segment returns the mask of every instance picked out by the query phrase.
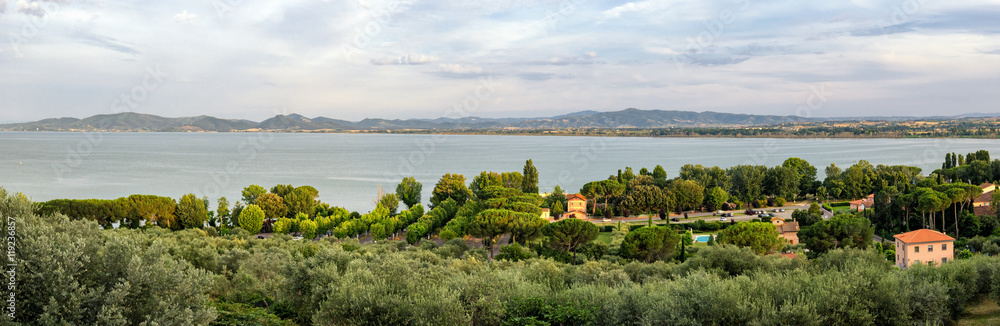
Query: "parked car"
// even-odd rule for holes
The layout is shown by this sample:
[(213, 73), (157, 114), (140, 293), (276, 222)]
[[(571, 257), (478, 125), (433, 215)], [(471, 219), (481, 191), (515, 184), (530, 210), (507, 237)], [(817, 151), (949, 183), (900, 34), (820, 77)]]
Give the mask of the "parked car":
[(680, 219), (675, 217), (676, 218), (671, 218), (671, 221), (676, 222), (680, 222)]
[(721, 217), (720, 220), (722, 222), (726, 222), (727, 220), (727, 218), (723, 217)]
[(785, 212), (785, 209), (778, 209), (778, 212)]
[(612, 221), (611, 219), (605, 218), (603, 220), (604, 223), (611, 223)]
[(731, 213), (727, 213), (723, 216), (728, 217), (733, 217), (734, 215), (734, 213), (730, 212)]

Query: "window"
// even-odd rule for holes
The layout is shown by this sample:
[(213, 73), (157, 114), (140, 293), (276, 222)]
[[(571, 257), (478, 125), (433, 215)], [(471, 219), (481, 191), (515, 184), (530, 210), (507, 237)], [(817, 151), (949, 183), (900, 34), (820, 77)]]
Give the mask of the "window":
[(919, 253), (919, 246), (914, 246), (914, 251), (915, 253)]
[(947, 244), (943, 244), (942, 243), (941, 248), (942, 251), (947, 250)]
[(943, 257), (945, 258), (942, 258), (942, 264), (945, 263), (947, 263), (947, 259), (948, 261), (947, 257)]
[(918, 260), (914, 260), (914, 264), (918, 264), (921, 262)]
[(933, 252), (933, 245), (928, 245), (928, 252)]

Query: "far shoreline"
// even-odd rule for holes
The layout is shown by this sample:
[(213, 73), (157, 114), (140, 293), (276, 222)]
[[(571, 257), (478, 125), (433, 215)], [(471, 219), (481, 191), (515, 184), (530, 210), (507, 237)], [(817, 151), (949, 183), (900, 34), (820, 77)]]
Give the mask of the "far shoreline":
[[(550, 130), (539, 130), (539, 132), (501, 132), (486, 130), (469, 131), (453, 130), (438, 130), (434, 131), (420, 130), (246, 130), (212, 131), (114, 130), (0, 130), (0, 133), (148, 133), (177, 134), (230, 134), (253, 133), (294, 134), (337, 134), (360, 135), (444, 135), (467, 136), (526, 136), (549, 137), (595, 137), (618, 138), (705, 138), (728, 139), (980, 139), (985, 140), (1000, 139), (999, 135), (965, 136), (933, 136), (911, 135), (888, 135), (884, 134), (866, 135), (797, 135), (767, 134), (745, 135), (679, 135), (675, 134), (659, 135), (650, 135), (645, 133), (670, 129), (617, 130), (613, 129), (593, 129), (588, 132), (561, 132)], [(610, 132), (608, 133), (594, 134), (594, 132)]]

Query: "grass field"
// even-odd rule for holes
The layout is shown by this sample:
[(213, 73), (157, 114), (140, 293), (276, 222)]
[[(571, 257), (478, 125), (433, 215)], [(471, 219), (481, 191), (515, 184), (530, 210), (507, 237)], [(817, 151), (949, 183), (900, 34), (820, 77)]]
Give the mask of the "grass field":
[(966, 308), (966, 314), (961, 317), (955, 325), (967, 326), (976, 325), (1000, 325), (1000, 306), (993, 300), (984, 297), (978, 304)]

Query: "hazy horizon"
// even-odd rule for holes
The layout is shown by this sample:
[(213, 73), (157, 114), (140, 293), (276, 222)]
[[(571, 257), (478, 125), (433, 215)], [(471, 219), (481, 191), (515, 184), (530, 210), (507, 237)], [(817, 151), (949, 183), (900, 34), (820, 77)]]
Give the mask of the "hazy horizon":
[[(996, 113), (969, 112), (955, 115), (923, 116), (907, 116), (903, 115), (891, 116), (874, 115), (844, 116), (812, 116), (815, 118), (859, 118), (870, 117), (874, 118), (883, 117), (903, 117), (922, 118), (949, 117), (968, 116), (977, 117), (980, 115), (1000, 116), (1000, 112)], [(372, 116), (359, 119), (343, 119), (333, 116), (318, 115), (316, 116), (309, 116), (295, 112), (279, 113), (274, 115), (289, 115), (298, 114), (309, 119), (313, 119), (322, 117), (326, 118), (342, 120), (353, 122), (359, 122), (366, 119), (409, 120), (431, 120), (448, 117), (429, 118), (409, 117), (392, 117), (394, 118)], [(549, 118), (557, 116), (593, 111), (599, 113), (615, 112), (623, 110), (604, 111), (590, 110), (571, 112), (546, 116), (510, 116), (492, 117), (470, 116), (468, 118), (497, 119), (532, 119)], [(245, 120), (259, 123), (275, 116), (273, 116), (258, 120), (239, 117), (217, 116), (207, 114), (199, 115), (185, 116), (165, 115), (137, 112), (131, 112), (129, 113), (149, 114), (167, 118), (182, 118), (204, 116), (210, 116), (216, 118), (230, 120)], [(97, 114), (88, 116), (64, 116), (43, 118), (47, 119), (72, 118), (81, 119), (88, 118), (97, 115), (108, 115), (106, 114)], [(25, 123), (39, 121), (43, 119), (38, 120), (24, 121), (4, 121), (0, 120), (0, 124), (8, 124)], [(700, 113), (716, 111), (691, 111)], [(758, 115), (753, 113), (735, 113), (738, 114), (743, 114)], [(664, 111), (674, 111), (672, 110), (661, 110)]]
[(0, 0), (0, 28), (10, 32), (0, 46), (0, 104), (0, 120), (6, 123), (34, 121), (54, 117), (84, 117), (128, 111), (163, 116), (211, 116), (261, 121), (283, 111), (355, 121), (366, 118), (433, 119), (453, 114), (458, 106), (466, 116), (490, 118), (554, 116), (584, 110), (613, 111), (629, 108), (811, 117), (876, 116), (949, 116), (956, 112), (998, 113), (1000, 58), (1000, 4), (990, 1), (937, 2), (910, 0), (847, 0), (820, 2), (692, 1), (531, 0), (469, 1), (314, 1), (252, 2), (231, 0), (175, 1), (167, 3), (34, 0)]

